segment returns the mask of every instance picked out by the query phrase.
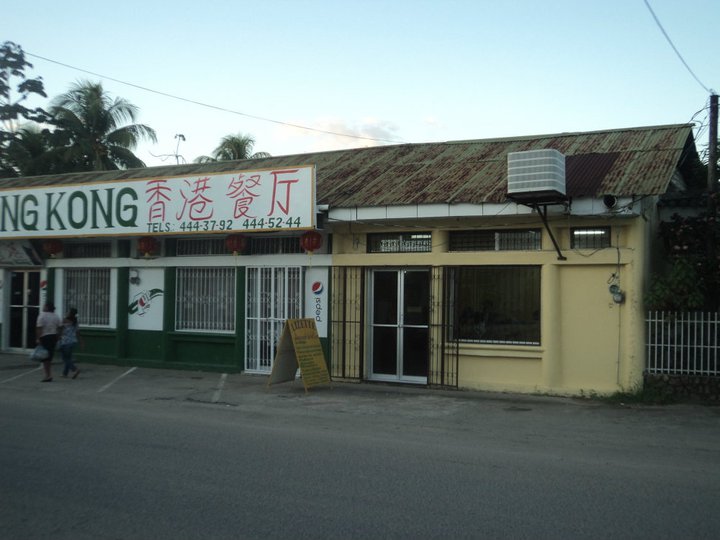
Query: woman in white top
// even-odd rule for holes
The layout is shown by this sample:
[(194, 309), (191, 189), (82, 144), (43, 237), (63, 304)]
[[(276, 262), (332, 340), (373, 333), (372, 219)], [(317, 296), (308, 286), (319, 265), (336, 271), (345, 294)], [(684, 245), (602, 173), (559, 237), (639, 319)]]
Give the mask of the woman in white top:
[(51, 302), (46, 302), (42, 311), (37, 318), (36, 329), (37, 343), (43, 346), (49, 353), (47, 358), (43, 362), (45, 377), (41, 382), (52, 382), (51, 365), (58, 338), (58, 334), (61, 323), (59, 316), (55, 312), (55, 305)]

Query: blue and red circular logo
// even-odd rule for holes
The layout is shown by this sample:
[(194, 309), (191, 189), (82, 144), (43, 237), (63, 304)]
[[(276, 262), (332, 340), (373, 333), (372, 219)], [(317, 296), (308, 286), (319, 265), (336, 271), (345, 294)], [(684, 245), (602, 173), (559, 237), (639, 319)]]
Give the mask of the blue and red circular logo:
[(322, 293), (324, 289), (323, 283), (319, 281), (317, 281), (312, 284), (311, 289), (314, 294), (318, 295)]

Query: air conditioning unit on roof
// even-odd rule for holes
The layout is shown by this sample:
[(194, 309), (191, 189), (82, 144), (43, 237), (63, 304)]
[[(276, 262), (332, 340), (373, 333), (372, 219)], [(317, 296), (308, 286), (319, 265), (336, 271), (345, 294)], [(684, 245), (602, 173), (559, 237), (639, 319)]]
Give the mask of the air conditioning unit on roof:
[(534, 150), (508, 153), (508, 197), (522, 202), (551, 202), (555, 200), (564, 200), (566, 193), (565, 166), (565, 156), (560, 152), (554, 149)]

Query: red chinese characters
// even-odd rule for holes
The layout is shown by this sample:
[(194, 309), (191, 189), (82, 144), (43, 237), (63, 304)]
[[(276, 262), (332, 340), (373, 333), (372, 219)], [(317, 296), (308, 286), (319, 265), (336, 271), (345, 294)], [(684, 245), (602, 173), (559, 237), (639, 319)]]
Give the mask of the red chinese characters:
[(206, 196), (205, 192), (211, 188), (208, 184), (210, 177), (198, 178), (193, 183), (187, 180), (183, 180), (189, 189), (189, 197), (187, 192), (181, 189), (180, 193), (184, 201), (181, 211), (176, 215), (176, 219), (183, 219), (187, 210), (189, 220), (196, 221), (206, 220), (212, 218), (214, 210), (212, 205), (213, 200)]
[(171, 199), (169, 194), (172, 190), (167, 184), (167, 179), (158, 179), (147, 182), (145, 192), (148, 197), (147, 201), (150, 205), (148, 211), (148, 221), (165, 221), (166, 205)]
[(254, 201), (259, 195), (255, 189), (260, 187), (261, 179), (260, 175), (253, 175), (246, 178), (241, 173), (237, 178), (233, 178), (229, 185), (227, 195), (229, 198), (234, 199), (233, 212), (233, 218), (239, 218), (244, 217), (253, 218), (257, 216), (249, 214), (250, 207)]

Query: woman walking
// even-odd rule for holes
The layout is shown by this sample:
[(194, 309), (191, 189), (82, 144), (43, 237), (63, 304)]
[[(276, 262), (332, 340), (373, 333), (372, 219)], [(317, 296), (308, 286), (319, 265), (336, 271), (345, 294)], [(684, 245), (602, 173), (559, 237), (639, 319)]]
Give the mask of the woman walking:
[(65, 316), (62, 323), (62, 333), (60, 339), (60, 351), (64, 364), (63, 377), (67, 377), (69, 372), (73, 372), (72, 378), (74, 379), (79, 375), (80, 371), (75, 365), (73, 361), (73, 351), (75, 347), (79, 342), (79, 335), (77, 315), (77, 309), (71, 308)]
[(51, 364), (58, 338), (58, 333), (61, 322), (59, 317), (55, 312), (55, 305), (51, 302), (46, 302), (36, 322), (36, 329), (37, 343), (43, 346), (48, 352), (48, 357), (42, 361), (45, 375), (41, 382), (52, 382)]

